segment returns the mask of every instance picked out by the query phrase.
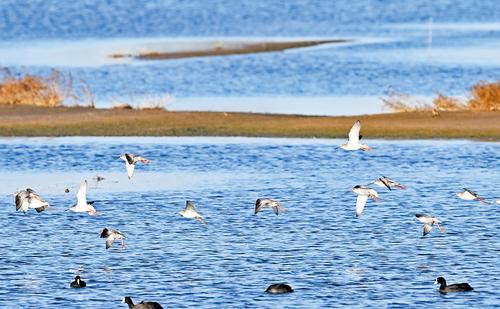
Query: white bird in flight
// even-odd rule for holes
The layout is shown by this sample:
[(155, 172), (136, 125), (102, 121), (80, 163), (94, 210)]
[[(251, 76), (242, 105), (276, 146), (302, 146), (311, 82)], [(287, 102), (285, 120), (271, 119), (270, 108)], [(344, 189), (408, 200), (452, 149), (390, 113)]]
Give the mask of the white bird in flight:
[(144, 158), (133, 154), (127, 153), (123, 154), (125, 155), (120, 156), (120, 159), (124, 160), (128, 177), (130, 179), (131, 179), (134, 172), (136, 162), (140, 162), (144, 164), (149, 164), (150, 160)]
[(94, 201), (88, 202), (86, 196), (88, 188), (88, 184), (87, 180), (84, 180), (81, 185), (77, 193), (77, 204), (70, 208), (65, 211), (69, 210), (75, 212), (86, 212), (90, 215), (94, 216), (98, 215), (96, 210), (93, 206)]
[(121, 242), (121, 249), (125, 248), (125, 244), (124, 241), (126, 237), (123, 233), (117, 230), (104, 228), (101, 233), (100, 238), (106, 238), (106, 249), (109, 249), (113, 244), (115, 240), (120, 240)]
[(359, 119), (353, 126), (350, 130), (348, 136), (348, 142), (340, 146), (342, 149), (349, 150), (356, 150), (369, 151), (372, 149), (368, 146), (360, 143), (360, 139), (363, 137), (360, 134), (361, 125)]
[(187, 218), (192, 219), (190, 218), (195, 218), (203, 224), (207, 224), (206, 222), (200, 214), (196, 211), (194, 202), (188, 200), (186, 203), (185, 209), (180, 211), (179, 214), (184, 217)]
[(43, 211), (49, 207), (49, 203), (43, 200), (34, 190), (28, 188), (25, 190), (19, 191), (15, 193), (16, 212), (20, 209), (26, 214), (28, 212), (29, 208), (33, 208), (39, 213)]
[(385, 176), (382, 176), (373, 182), (373, 184), (375, 184), (381, 187), (385, 187), (389, 189), (390, 191), (394, 187), (395, 187), (405, 191), (406, 187), (402, 185), (402, 184), (391, 179)]
[(280, 202), (272, 199), (266, 198), (262, 198), (264, 199), (258, 199), (256, 200), (255, 209), (255, 215), (259, 212), (264, 208), (268, 207), (272, 207), (274, 211), (274, 212), (277, 216), (279, 214), (279, 210), (280, 208), (283, 214), (287, 211), (286, 210), (285, 208), (281, 206)]
[(356, 213), (356, 217), (362, 216), (361, 215), (364, 209), (366, 203), (369, 197), (373, 199), (376, 203), (379, 203), (378, 195), (377, 191), (366, 186), (356, 185), (357, 186), (353, 187), (352, 191), (358, 194), (358, 196), (356, 202), (356, 207), (355, 211)]
[(482, 197), (481, 197), (476, 193), (466, 188), (463, 188), (464, 191), (456, 193), (458, 197), (464, 200), (477, 200), (481, 202), (481, 203), (488, 204), (488, 202)]
[(416, 219), (423, 223), (423, 234), (424, 236), (432, 232), (434, 223), (438, 227), (441, 233), (445, 233), (445, 229), (439, 224), (442, 222), (435, 217), (430, 215), (424, 214), (416, 214)]

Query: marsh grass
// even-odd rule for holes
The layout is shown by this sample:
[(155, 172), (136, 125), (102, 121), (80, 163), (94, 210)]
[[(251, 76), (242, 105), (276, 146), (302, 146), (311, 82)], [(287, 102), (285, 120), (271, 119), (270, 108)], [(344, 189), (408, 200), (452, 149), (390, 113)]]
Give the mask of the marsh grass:
[[(53, 69), (48, 76), (38, 76), (27, 73), (15, 75), (7, 68), (2, 68), (0, 71), (0, 105), (29, 105), (43, 107), (54, 107), (61, 106), (65, 104), (80, 105), (85, 101), (87, 106), (92, 108), (95, 106), (93, 97), (89, 87), (85, 80), (80, 81), (81, 86), (78, 90), (74, 85), (71, 74), (66, 75), (59, 71)], [(78, 91), (80, 89), (80, 96)]]
[(468, 102), (468, 107), (473, 110), (498, 111), (500, 111), (500, 81), (492, 83), (481, 82), (473, 86), (471, 90), (471, 96)]
[(397, 91), (392, 88), (386, 91), (385, 96), (381, 98), (384, 103), (384, 107), (395, 112), (433, 111), (433, 113), (441, 111), (500, 111), (500, 81), (492, 83), (481, 82), (475, 85), (471, 88), (471, 92), (468, 99), (464, 102), (459, 99), (447, 96), (439, 92), (431, 104), (418, 100), (407, 94)]

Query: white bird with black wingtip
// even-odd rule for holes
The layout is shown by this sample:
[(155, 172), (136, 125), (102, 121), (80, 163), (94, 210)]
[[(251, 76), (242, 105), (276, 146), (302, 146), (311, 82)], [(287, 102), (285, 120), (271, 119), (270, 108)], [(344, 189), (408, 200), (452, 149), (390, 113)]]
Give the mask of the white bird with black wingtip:
[(87, 196), (86, 198), (88, 188), (88, 184), (87, 180), (84, 180), (81, 185), (78, 191), (76, 196), (77, 198), (77, 204), (70, 208), (65, 210), (66, 211), (71, 210), (69, 211), (78, 212), (86, 212), (90, 215), (95, 216), (97, 215), (97, 212), (93, 205), (94, 201), (88, 202), (87, 201)]
[(437, 226), (441, 233), (445, 233), (445, 229), (440, 225), (441, 221), (435, 217), (430, 215), (424, 214), (416, 214), (416, 219), (423, 223), (423, 234), (424, 236), (432, 232), (434, 223)]
[(30, 207), (34, 209), (39, 213), (43, 211), (49, 207), (49, 203), (42, 199), (34, 190), (28, 188), (25, 190), (19, 191), (14, 193), (16, 206), (16, 212), (20, 209), (26, 214)]
[(185, 209), (180, 211), (179, 214), (184, 217), (190, 219), (195, 218), (203, 224), (207, 224), (206, 222), (200, 214), (196, 211), (194, 202), (188, 200), (186, 203)]
[(371, 198), (377, 203), (381, 202), (378, 198), (378, 192), (373, 189), (366, 186), (359, 185), (355, 185), (357, 186), (353, 187), (352, 191), (358, 194), (355, 211), (357, 217), (361, 216), (365, 206), (368, 199), (369, 198)]
[(136, 163), (140, 162), (144, 164), (149, 164), (151, 161), (142, 157), (129, 153), (125, 153), (124, 155), (120, 156), (120, 159), (124, 160), (127, 173), (129, 179), (131, 179), (134, 172), (135, 167)]
[(340, 146), (342, 149), (346, 150), (350, 150), (354, 151), (355, 150), (370, 151), (371, 149), (370, 147), (360, 142), (362, 135), (360, 135), (361, 124), (359, 120), (355, 122), (355, 123), (350, 130), (348, 136), (348, 142)]
[(464, 200), (469, 200), (467, 201), (473, 200), (477, 200), (484, 204), (488, 204), (488, 202), (482, 197), (481, 197), (475, 192), (466, 188), (463, 188), (464, 191), (456, 193), (458, 197)]

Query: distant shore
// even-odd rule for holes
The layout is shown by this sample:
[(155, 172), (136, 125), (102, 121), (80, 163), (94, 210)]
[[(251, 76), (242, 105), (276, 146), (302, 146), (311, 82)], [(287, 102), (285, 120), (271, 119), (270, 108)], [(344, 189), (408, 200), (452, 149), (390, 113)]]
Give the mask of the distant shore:
[(186, 58), (231, 55), (256, 53), (284, 51), (289, 49), (309, 47), (325, 44), (342, 43), (350, 42), (350, 40), (342, 39), (330, 39), (328, 40), (316, 40), (272, 42), (272, 41), (253, 42), (249, 41), (236, 42), (219, 42), (221, 43), (214, 42), (210, 48), (204, 49), (193, 49), (178, 51), (155, 51), (139, 52), (135, 54), (128, 54), (116, 53), (109, 56), (112, 58), (131, 58), (141, 60), (162, 60)]
[(98, 109), (79, 107), (54, 107), (50, 108), (16, 105), (2, 105), (0, 109), (0, 136), (6, 137), (23, 136), (241, 136), (266, 137), (345, 138), (349, 129), (357, 119), (361, 120), (362, 126), (361, 134), (367, 139), (372, 138), (395, 139), (471, 139), (500, 141), (500, 112), (472, 112), (468, 111), (452, 112), (441, 112), (440, 117), (434, 117), (428, 112), (412, 112), (369, 115), (328, 117), (287, 115), (211, 112), (172, 112), (160, 110)]

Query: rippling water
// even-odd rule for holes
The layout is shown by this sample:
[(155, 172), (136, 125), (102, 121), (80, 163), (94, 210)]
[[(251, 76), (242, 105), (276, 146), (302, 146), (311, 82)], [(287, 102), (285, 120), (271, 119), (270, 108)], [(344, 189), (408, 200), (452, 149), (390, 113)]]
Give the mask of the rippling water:
[[(496, 81), (500, 73), (499, 51), (500, 25), (500, 11), (496, 0), (434, 1), (428, 0), (415, 2), (358, 0), (354, 2), (309, 0), (300, 1), (262, 0), (248, 1), (158, 0), (145, 2), (112, 0), (62, 1), (6, 1), (0, 2), (0, 65), (10, 67), (14, 73), (30, 72), (47, 75), (53, 67), (73, 76), (76, 86), (82, 77), (87, 81), (99, 108), (125, 101), (139, 104), (152, 96), (171, 95), (175, 98), (168, 107), (177, 110), (195, 109), (286, 113), (290, 110), (286, 104), (277, 106), (267, 103), (275, 98), (303, 97), (307, 100), (302, 109), (293, 112), (331, 115), (381, 112), (380, 96), (390, 87), (418, 96), (434, 96), (437, 91), (452, 95), (465, 95), (473, 84), (482, 81)], [(352, 38), (357, 44), (335, 44), (322, 48), (302, 49), (298, 51), (173, 60), (169, 61), (114, 62), (105, 55), (126, 52), (130, 44), (144, 50), (146, 41), (166, 41), (175, 46), (177, 39), (198, 40), (227, 40), (236, 37), (240, 39), (301, 38)], [(345, 96), (364, 97), (368, 109), (361, 109)], [(433, 18), (432, 53), (428, 49), (428, 22)], [(240, 107), (250, 98), (254, 99), (248, 107)]]
[[(388, 307), (499, 307), (500, 217), (499, 205), (484, 205), (460, 200), (454, 195), (463, 187), (471, 187), (487, 198), (498, 197), (500, 144), (468, 141), (367, 141), (375, 150), (370, 153), (343, 152), (339, 148), (340, 140), (221, 138), (37, 138), (33, 139), (0, 139), (0, 205), (0, 282), (0, 306), (31, 308), (124, 308), (120, 301), (127, 294), (137, 301), (144, 299), (158, 301), (165, 307), (239, 308)], [(356, 195), (349, 190), (353, 185), (366, 183), (381, 175), (390, 176), (408, 186), (406, 191), (388, 191), (378, 188), (382, 204), (368, 203), (362, 216), (356, 220), (354, 213)], [(31, 210), (27, 215), (15, 211), (13, 191), (31, 186), (55, 208), (38, 214)], [(97, 217), (62, 211), (75, 202), (75, 193), (82, 179), (90, 180), (88, 196), (102, 215)], [(139, 167), (132, 181), (127, 180), (124, 167), (118, 156), (125, 151), (140, 153), (154, 162)], [(476, 289), (472, 292), (441, 296), (433, 282), (437, 276), (445, 276), (449, 282), (468, 282)], [(421, 237), (421, 225), (413, 216), (421, 212), (438, 215), (446, 229), (445, 235), (435, 231), (426, 237)], [(99, 233), (103, 227), (117, 228), (128, 236), (127, 249), (121, 250), (117, 244), (107, 251)], [(253, 216), (254, 202), (257, 197), (273, 197), (280, 200), (288, 212), (277, 217), (269, 210)], [(195, 200), (208, 226), (178, 216), (187, 199)], [(293, 294), (272, 296), (263, 292), (268, 284), (286, 281), (296, 289)], [(86, 289), (70, 289), (69, 284), (77, 273), (88, 283)], [(91, 180), (97, 173), (107, 179), (98, 183)], [(66, 186), (72, 191), (64, 194)]]

